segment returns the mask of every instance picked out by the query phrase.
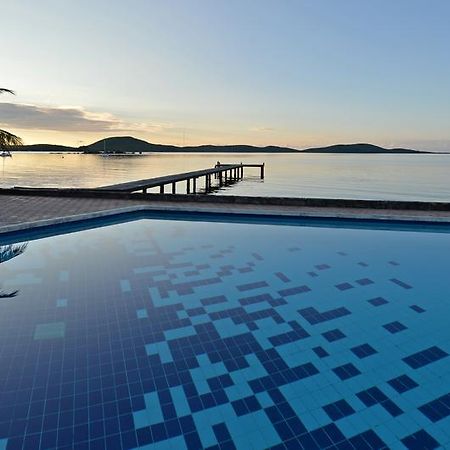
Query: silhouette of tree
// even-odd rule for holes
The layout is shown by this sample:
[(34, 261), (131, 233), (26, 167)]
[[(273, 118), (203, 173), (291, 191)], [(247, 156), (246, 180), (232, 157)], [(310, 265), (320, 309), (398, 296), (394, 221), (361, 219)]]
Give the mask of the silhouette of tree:
[[(15, 146), (22, 145), (23, 143), (21, 138), (5, 130), (0, 129), (0, 150), (7, 150), (12, 147)], [(14, 91), (4, 88), (0, 88), (0, 94), (5, 93), (7, 93), (15, 95)]]

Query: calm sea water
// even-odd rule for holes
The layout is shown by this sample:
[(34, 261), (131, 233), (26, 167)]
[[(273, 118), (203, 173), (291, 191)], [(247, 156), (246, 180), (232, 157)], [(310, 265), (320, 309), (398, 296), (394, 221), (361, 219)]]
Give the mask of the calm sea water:
[[(450, 184), (448, 176), (450, 171), (450, 155), (363, 155), (287, 154), (283, 155), (263, 154), (158, 154), (123, 157), (103, 157), (96, 155), (68, 154), (16, 154), (11, 158), (2, 158), (0, 165), (0, 187), (23, 186), (56, 187), (93, 187), (145, 178), (149, 178), (181, 172), (211, 167), (219, 160), (223, 163), (245, 162), (266, 163), (266, 180), (259, 180), (259, 169), (247, 169), (245, 181), (223, 188), (218, 193), (233, 195), (331, 197), (365, 199), (389, 199), (450, 201)], [(178, 184), (179, 192), (184, 192), (185, 184)]]

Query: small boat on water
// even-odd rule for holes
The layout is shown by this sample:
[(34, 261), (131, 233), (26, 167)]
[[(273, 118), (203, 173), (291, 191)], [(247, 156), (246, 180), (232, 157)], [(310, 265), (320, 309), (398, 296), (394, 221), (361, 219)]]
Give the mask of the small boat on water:
[(0, 157), (12, 157), (12, 156), (11, 152), (7, 150), (3, 150), (0, 154)]

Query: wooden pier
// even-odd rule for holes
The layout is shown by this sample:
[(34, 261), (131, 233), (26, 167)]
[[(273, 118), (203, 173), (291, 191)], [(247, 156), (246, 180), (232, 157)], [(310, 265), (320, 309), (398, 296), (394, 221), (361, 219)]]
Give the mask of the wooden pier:
[(165, 193), (165, 186), (171, 186), (171, 194), (176, 194), (176, 183), (182, 182), (186, 182), (186, 194), (195, 194), (199, 192), (197, 180), (205, 176), (204, 185), (204, 192), (209, 192), (213, 190), (213, 176), (218, 182), (218, 187), (234, 183), (240, 180), (244, 177), (244, 168), (260, 168), (260, 178), (264, 180), (264, 163), (260, 164), (222, 164), (218, 163), (214, 168), (182, 173), (154, 178), (134, 181), (100, 187), (97, 189), (120, 192), (134, 192), (141, 191), (145, 194), (148, 189), (159, 187), (161, 193)]

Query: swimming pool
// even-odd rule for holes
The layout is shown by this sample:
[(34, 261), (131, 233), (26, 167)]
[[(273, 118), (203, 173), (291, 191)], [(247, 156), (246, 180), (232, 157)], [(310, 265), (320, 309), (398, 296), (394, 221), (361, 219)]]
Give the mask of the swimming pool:
[(5, 297), (0, 299), (0, 449), (97, 448), (213, 449), (316, 448), (352, 449), (371, 448), (433, 448), (450, 446), (450, 364), (449, 297), (450, 235), (444, 227), (429, 228), (365, 225), (325, 222), (297, 224), (236, 223), (150, 218), (52, 236), (33, 234), (1, 239), (3, 260), (0, 266), (0, 290)]

